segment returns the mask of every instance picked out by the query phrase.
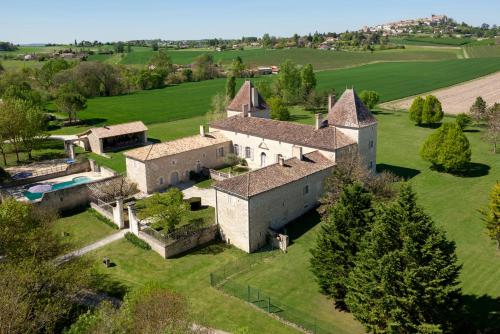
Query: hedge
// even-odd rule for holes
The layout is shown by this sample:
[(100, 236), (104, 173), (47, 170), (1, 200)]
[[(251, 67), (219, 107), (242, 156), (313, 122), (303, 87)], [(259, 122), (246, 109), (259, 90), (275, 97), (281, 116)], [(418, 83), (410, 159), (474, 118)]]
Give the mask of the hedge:
[(134, 245), (142, 249), (146, 250), (150, 250), (151, 248), (149, 244), (138, 237), (134, 234), (130, 232), (127, 232), (125, 235), (125, 239), (126, 239)]

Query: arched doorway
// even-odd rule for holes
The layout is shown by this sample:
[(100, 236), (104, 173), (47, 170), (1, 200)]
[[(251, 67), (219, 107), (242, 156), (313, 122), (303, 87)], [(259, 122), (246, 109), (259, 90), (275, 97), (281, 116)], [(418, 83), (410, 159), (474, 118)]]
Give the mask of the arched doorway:
[(172, 172), (170, 182), (171, 185), (175, 185), (179, 183), (179, 175), (177, 171), (173, 171), (175, 172)]
[(262, 152), (261, 155), (261, 167), (263, 167), (267, 165), (267, 157), (266, 153)]

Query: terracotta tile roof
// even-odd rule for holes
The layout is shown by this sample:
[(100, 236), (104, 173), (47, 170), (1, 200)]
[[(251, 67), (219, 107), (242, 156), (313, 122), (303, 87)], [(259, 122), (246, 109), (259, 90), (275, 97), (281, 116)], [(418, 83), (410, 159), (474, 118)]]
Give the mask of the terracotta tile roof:
[(209, 127), (217, 129), (238, 132), (272, 140), (280, 141), (301, 146), (323, 150), (332, 151), (340, 147), (344, 147), (355, 143), (356, 142), (333, 127), (324, 127), (317, 130), (312, 126), (255, 117), (229, 117), (223, 120), (213, 122)]
[(117, 136), (122, 135), (135, 133), (147, 131), (148, 129), (142, 121), (133, 122), (121, 124), (106, 126), (98, 128), (92, 128), (77, 136), (82, 136), (87, 135), (90, 133), (94, 134), (98, 138), (105, 138)]
[(319, 151), (315, 151), (304, 155), (302, 161), (296, 158), (286, 159), (283, 166), (278, 163), (231, 178), (214, 183), (214, 188), (220, 191), (242, 197), (247, 199), (251, 197), (270, 190), (301, 179), (305, 177), (334, 166), (334, 162), (324, 156)]
[(268, 108), (266, 103), (262, 97), (255, 88), (255, 91), (258, 96), (258, 104), (254, 105), (252, 98), (252, 90), (254, 87), (251, 81), (245, 81), (238, 92), (234, 98), (230, 103), (227, 109), (234, 111), (242, 111), (243, 105), (249, 105), (249, 111), (264, 110)]
[(353, 89), (347, 89), (330, 110), (328, 114), (328, 122), (330, 125), (352, 127), (357, 128), (362, 127), (376, 123), (376, 120), (370, 111), (363, 103)]
[(192, 136), (166, 142), (145, 146), (125, 152), (124, 155), (133, 159), (141, 161), (153, 160), (156, 159), (181, 153), (214, 145), (230, 142), (225, 136), (218, 132), (210, 132), (203, 137), (199, 135)]

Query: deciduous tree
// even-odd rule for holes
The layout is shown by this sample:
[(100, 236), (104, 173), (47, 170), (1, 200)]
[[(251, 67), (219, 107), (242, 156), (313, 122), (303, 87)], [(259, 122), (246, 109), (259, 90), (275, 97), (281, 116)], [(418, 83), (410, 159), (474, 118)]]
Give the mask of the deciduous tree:
[(471, 107), (470, 110), (470, 114), (473, 119), (477, 122), (484, 120), (486, 116), (487, 106), (486, 102), (484, 100), (480, 95), (479, 97), (477, 97), (474, 103)]
[(481, 211), (483, 215), (483, 220), (485, 221), (488, 234), (492, 240), (496, 241), (498, 250), (500, 247), (500, 182), (497, 181), (490, 193), (488, 207), (484, 210)]
[(472, 120), (470, 116), (464, 113), (461, 113), (456, 116), (456, 122), (460, 127), (463, 130), (472, 123)]
[(359, 96), (362, 101), (370, 110), (374, 108), (378, 103), (380, 99), (380, 97), (378, 93), (374, 91), (362, 91)]
[(272, 97), (267, 100), (267, 103), (270, 110), (270, 115), (271, 119), (285, 121), (290, 119), (290, 114), (288, 108), (282, 100), (281, 98), (277, 97)]
[(307, 64), (301, 69), (300, 74), (300, 78), (301, 92), (305, 100), (313, 90), (316, 86), (317, 83), (312, 64)]
[(177, 188), (172, 188), (163, 194), (157, 193), (137, 203), (138, 217), (142, 219), (150, 218), (154, 220), (154, 226), (158, 228), (162, 228), (171, 233), (180, 222), (183, 216), (189, 209), (189, 204), (183, 200), (183, 193)]
[(70, 124), (76, 119), (76, 113), (83, 110), (87, 107), (86, 102), (86, 98), (77, 91), (74, 85), (67, 84), (60, 87), (56, 95), (56, 98), (54, 102), (59, 111), (68, 115), (68, 119)]
[(299, 94), (301, 85), (301, 77), (300, 72), (298, 68), (291, 60), (287, 60), (280, 65), (280, 71), (277, 79), (278, 89), (279, 93), (283, 100), (284, 104), (292, 104), (297, 102), (300, 98)]
[(497, 146), (500, 141), (500, 104), (496, 103), (488, 110), (487, 119), (487, 127), (486, 131), (483, 136), (484, 139), (492, 145), (493, 149), (493, 153), (497, 154)]
[(229, 103), (229, 100), (227, 95), (226, 94), (218, 93), (212, 97), (211, 106), (209, 111), (207, 112), (206, 117), (207, 115), (207, 120), (210, 122), (223, 119), (227, 117), (227, 111), (226, 109)]

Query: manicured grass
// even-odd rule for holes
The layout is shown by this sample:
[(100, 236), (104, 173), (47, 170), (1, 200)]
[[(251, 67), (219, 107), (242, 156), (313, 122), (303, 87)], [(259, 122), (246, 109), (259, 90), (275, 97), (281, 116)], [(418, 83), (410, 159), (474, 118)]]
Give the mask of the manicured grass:
[[(117, 232), (117, 230), (104, 223), (98, 215), (89, 209), (75, 215), (64, 217), (57, 220), (52, 227), (53, 232), (61, 237), (64, 242), (68, 243), (70, 250), (75, 250), (95, 242), (104, 238), (107, 236)], [(64, 231), (68, 235), (63, 235)]]
[[(231, 247), (220, 244), (215, 244), (178, 258), (166, 260), (153, 251), (146, 251), (135, 247), (125, 240), (121, 240), (106, 246), (88, 255), (95, 264), (96, 269), (100, 272), (108, 274), (114, 279), (132, 289), (153, 282), (182, 294), (187, 297), (196, 322), (211, 327), (233, 332), (246, 327), (250, 329), (249, 333), (274, 333), (278, 334), (299, 333), (293, 329), (248, 306), (245, 302), (222, 294), (218, 291), (210, 287), (209, 273), (222, 267), (222, 266), (246, 255), (240, 251)], [(116, 266), (107, 269), (102, 266), (101, 259), (107, 255)]]
[[(64, 145), (62, 141), (51, 139), (43, 141), (40, 147), (32, 152), (33, 160), (36, 161), (48, 160), (62, 158), (66, 157), (64, 150)], [(6, 145), (7, 159), (7, 165), (5, 166), (2, 158), (0, 156), (0, 167), (8, 167), (18, 165), (16, 161), (16, 156), (12, 149), (10, 145)], [(26, 152), (19, 152), (20, 164), (26, 164), (32, 162), (28, 160), (28, 156)]]
[[(278, 65), (287, 59), (303, 65), (311, 63), (315, 70), (321, 70), (332, 69), (355, 66), (372, 62), (420, 60), (433, 61), (449, 59), (457, 59), (457, 50), (447, 50), (447, 52), (438, 52), (432, 49), (389, 50), (372, 52), (357, 52), (327, 51), (315, 49), (303, 48), (282, 49), (278, 50), (256, 48), (240, 51), (232, 50), (220, 52), (201, 50), (167, 50), (166, 52), (175, 64), (188, 64), (193, 62), (196, 57), (204, 53), (210, 53), (216, 62), (220, 61), (224, 64), (229, 64), (239, 55), (246, 64), (251, 66), (266, 65)], [(147, 64), (151, 58), (156, 52), (149, 48), (134, 48), (134, 52), (128, 53), (124, 58), (121, 63), (126, 64)]]

